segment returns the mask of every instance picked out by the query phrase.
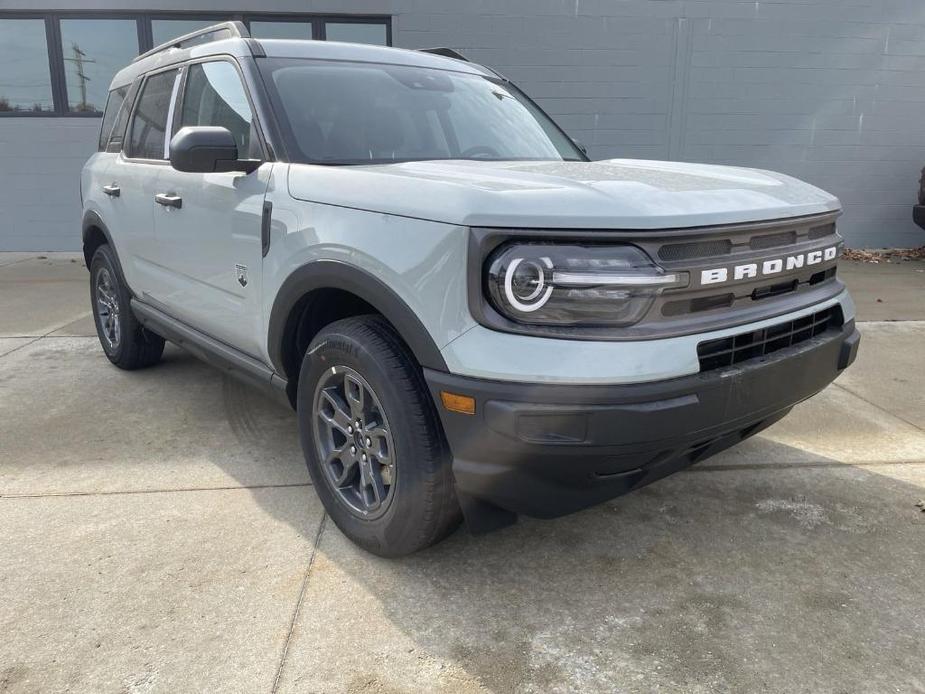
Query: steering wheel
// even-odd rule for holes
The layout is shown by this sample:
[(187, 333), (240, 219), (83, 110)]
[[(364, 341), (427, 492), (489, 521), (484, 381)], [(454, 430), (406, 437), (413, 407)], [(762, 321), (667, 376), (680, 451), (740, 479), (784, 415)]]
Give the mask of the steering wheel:
[(500, 158), (500, 154), (496, 150), (489, 146), (479, 145), (467, 149), (460, 153), (460, 158)]

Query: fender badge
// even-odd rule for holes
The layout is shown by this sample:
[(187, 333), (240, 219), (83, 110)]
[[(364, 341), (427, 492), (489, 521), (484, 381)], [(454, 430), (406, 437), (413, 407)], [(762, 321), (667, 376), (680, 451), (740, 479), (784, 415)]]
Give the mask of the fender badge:
[(247, 268), (245, 265), (237, 264), (235, 266), (237, 280), (241, 287), (246, 287), (248, 283), (247, 272)]

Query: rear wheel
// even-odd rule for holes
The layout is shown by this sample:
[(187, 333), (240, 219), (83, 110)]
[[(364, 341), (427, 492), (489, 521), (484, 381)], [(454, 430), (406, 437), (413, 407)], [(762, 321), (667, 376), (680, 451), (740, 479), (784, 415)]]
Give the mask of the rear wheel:
[(353, 542), (381, 556), (400, 556), (422, 549), (442, 539), (458, 525), (461, 516), (452, 478), (450, 456), (436, 412), (414, 358), (390, 325), (379, 316), (361, 316), (334, 322), (319, 333), (306, 351), (299, 379), (298, 414), (303, 451), (315, 488), (333, 521)]
[(131, 370), (147, 367), (157, 362), (161, 357), (165, 343), (163, 338), (143, 328), (133, 314), (130, 304), (130, 295), (120, 275), (111, 248), (104, 244), (95, 251), (90, 265), (91, 281), (91, 303), (98, 337), (106, 355), (112, 363), (122, 369)]

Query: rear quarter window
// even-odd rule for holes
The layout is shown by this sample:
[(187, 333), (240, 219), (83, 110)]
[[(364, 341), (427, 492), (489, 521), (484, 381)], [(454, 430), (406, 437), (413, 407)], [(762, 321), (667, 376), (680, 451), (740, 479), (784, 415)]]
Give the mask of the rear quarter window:
[(110, 142), (117, 141), (121, 144), (124, 132), (131, 100), (127, 98), (131, 90), (131, 85), (126, 85), (110, 91), (103, 116), (98, 147), (100, 151), (106, 150)]

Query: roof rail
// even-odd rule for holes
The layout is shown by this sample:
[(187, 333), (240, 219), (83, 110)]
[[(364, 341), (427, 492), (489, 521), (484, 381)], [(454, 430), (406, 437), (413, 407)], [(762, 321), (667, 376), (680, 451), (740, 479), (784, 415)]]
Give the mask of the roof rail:
[(208, 42), (231, 38), (250, 38), (249, 32), (244, 24), (239, 21), (228, 21), (209, 26), (183, 35), (161, 44), (133, 59), (133, 63), (171, 48), (183, 48)]
[(418, 49), (418, 52), (428, 53), (459, 60), (467, 62), (471, 62), (467, 57), (452, 48), (444, 47), (435, 47), (433, 48), (428, 48)]

